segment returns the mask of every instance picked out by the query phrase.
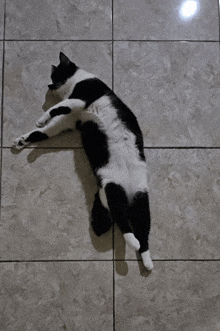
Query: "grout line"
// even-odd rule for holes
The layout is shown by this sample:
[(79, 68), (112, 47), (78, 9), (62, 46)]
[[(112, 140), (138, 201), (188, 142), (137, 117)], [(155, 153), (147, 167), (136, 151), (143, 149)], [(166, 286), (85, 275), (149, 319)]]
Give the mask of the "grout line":
[[(14, 259), (16, 260), (0, 260), (0, 264), (3, 263), (58, 263), (87, 262), (122, 262), (120, 261), (127, 262), (137, 262), (142, 260), (140, 259), (115, 259), (114, 261), (110, 260), (101, 259), (101, 260), (94, 259), (88, 260), (90, 259), (86, 259), (76, 260), (78, 259), (56, 260), (52, 259), (46, 260), (18, 260)], [(220, 259), (152, 259), (153, 262), (220, 262)], [(113, 284), (115, 283), (114, 264), (113, 265)]]
[[(205, 147), (201, 146), (190, 146), (186, 147), (182, 146), (176, 146), (178, 147), (170, 146), (165, 147), (157, 146), (151, 146), (149, 147), (145, 146), (144, 149), (157, 149), (168, 150), (172, 149), (179, 150), (183, 149), (187, 150), (202, 149), (208, 150), (209, 149), (214, 150), (212, 149), (216, 150), (220, 149), (220, 146), (209, 146)], [(62, 146), (60, 147), (56, 146), (52, 147), (51, 146), (45, 147), (36, 146), (32, 145), (34, 146), (25, 147), (25, 150), (30, 149), (30, 150), (34, 149), (39, 150), (49, 149), (54, 150), (52, 149), (63, 150), (83, 150), (83, 147), (81, 146), (69, 147)], [(12, 147), (10, 146), (2, 146), (2, 149), (12, 149)], [(17, 150), (17, 154), (18, 154), (24, 150), (24, 149), (20, 150)]]
[(5, 58), (5, 36), (6, 18), (6, 0), (4, 2), (4, 14), (3, 33), (3, 38), (2, 57), (2, 83), (1, 94), (2, 92), (1, 99), (1, 140), (0, 163), (0, 217), (1, 215), (1, 205), (2, 187), (2, 168), (3, 150), (2, 148), (3, 144), (3, 114), (4, 96), (4, 76)]
[(114, 92), (114, 42), (112, 39), (112, 89)]
[(80, 259), (82, 260), (76, 259), (70, 259), (64, 260), (66, 259), (61, 260), (57, 259), (57, 260), (52, 259), (46, 260), (18, 260), (14, 259), (16, 260), (0, 260), (0, 264), (3, 263), (49, 263), (61, 263), (84, 262), (112, 262), (112, 260), (111, 259), (107, 260), (102, 259), (100, 260), (94, 259), (88, 260), (90, 259)]
[(89, 40), (84, 39), (80, 40), (68, 39), (35, 39), (5, 39), (6, 42), (88, 42), (110, 42), (113, 40), (111, 39), (93, 39)]
[[(113, 259), (113, 331), (115, 331), (116, 327), (115, 325), (116, 323), (115, 324), (116, 316), (116, 307), (115, 292), (115, 264)], [(114, 255), (114, 250), (113, 253)]]
[(211, 43), (219, 43), (219, 40), (186, 40), (182, 39), (178, 40), (172, 40), (166, 39), (162, 40), (150, 39), (116, 39), (113, 41), (120, 42), (151, 42), (155, 43), (156, 42), (167, 43), (172, 42), (170, 43), (181, 42), (188, 43), (186, 42), (193, 43), (202, 43), (206, 42)]
[[(153, 262), (220, 262), (220, 259), (152, 259)], [(143, 261), (140, 259), (128, 259), (124, 260), (122, 259), (119, 259), (115, 260), (115, 262), (119, 262), (124, 261), (128, 262), (132, 261), (134, 262), (139, 261)]]
[(112, 42), (112, 40), (115, 42), (166, 42), (166, 43), (170, 42), (175, 43), (173, 42), (177, 42), (202, 43), (206, 42), (209, 43), (219, 43), (219, 40), (186, 40), (182, 39), (178, 40), (171, 40), (167, 39), (161, 40), (152, 39), (154, 40), (148, 39), (115, 39), (111, 38), (113, 39), (94, 39), (88, 40), (84, 39), (80, 40), (70, 39), (24, 39), (0, 39), (0, 41), (13, 42)]
[(218, 15), (218, 26), (219, 30), (218, 28), (219, 38), (219, 43), (220, 41), (220, 16), (219, 18), (220, 12), (220, 7), (219, 9), (220, 5), (219, 0), (215, 0), (217, 1)]
[(114, 0), (112, 0), (112, 89), (114, 92)]

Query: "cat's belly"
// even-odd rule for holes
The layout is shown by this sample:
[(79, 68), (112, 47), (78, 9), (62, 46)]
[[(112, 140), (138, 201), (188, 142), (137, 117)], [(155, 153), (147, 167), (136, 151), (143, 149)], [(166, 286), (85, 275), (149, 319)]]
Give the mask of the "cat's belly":
[[(104, 165), (99, 167), (96, 173), (101, 179), (102, 185), (103, 187), (110, 182), (121, 185), (125, 190), (128, 196), (131, 196), (138, 191), (145, 191), (148, 189), (147, 180), (147, 173), (146, 162), (140, 158), (140, 152), (136, 144), (136, 137), (134, 133), (128, 129), (118, 115), (117, 110), (111, 103), (108, 96), (104, 96), (92, 104), (90, 106), (82, 115), (81, 119), (84, 124), (87, 121), (95, 122), (97, 124), (98, 128), (106, 138), (106, 147), (109, 156)], [(90, 140), (90, 150), (91, 148), (91, 138)]]
[(132, 197), (137, 191), (148, 191), (147, 176), (147, 169), (146, 162), (140, 160), (135, 157), (132, 158), (132, 155), (128, 158), (123, 155), (115, 154), (110, 156), (109, 163), (103, 167), (98, 170), (97, 175), (101, 177), (103, 187), (105, 187), (107, 183), (113, 182), (122, 186), (125, 190), (128, 196), (128, 197)]

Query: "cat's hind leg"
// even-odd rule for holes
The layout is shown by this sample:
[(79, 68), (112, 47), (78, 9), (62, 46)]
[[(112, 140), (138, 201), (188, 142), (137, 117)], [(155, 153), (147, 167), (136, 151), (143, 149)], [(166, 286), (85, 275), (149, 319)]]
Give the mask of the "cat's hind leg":
[(120, 229), (122, 233), (127, 244), (131, 247), (136, 250), (139, 250), (140, 246), (139, 242), (135, 237), (129, 224), (128, 213), (128, 201), (126, 193), (124, 189), (120, 185), (113, 183), (108, 183), (105, 187), (105, 192), (109, 209), (110, 211), (111, 216), (114, 222), (116, 222)]
[(129, 213), (132, 227), (135, 237), (139, 240), (140, 244), (140, 249), (139, 251), (141, 255), (144, 265), (148, 270), (152, 270), (154, 266), (150, 256), (149, 246), (148, 241), (151, 223), (150, 212), (148, 193), (146, 192), (137, 192), (133, 198), (129, 209)]
[(91, 217), (91, 225), (93, 230), (97, 236), (100, 236), (105, 233), (110, 229), (112, 224), (112, 220), (110, 216), (110, 214), (107, 208), (104, 207), (100, 199), (100, 198), (98, 191), (95, 195), (95, 198), (92, 210)]

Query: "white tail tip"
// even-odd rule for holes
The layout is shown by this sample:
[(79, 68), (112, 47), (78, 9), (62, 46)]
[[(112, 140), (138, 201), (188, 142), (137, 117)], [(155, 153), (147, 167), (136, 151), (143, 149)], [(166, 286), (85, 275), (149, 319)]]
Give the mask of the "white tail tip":
[(150, 271), (153, 270), (154, 266), (150, 256), (150, 251), (149, 250), (142, 253), (141, 252), (141, 256), (143, 261), (144, 266)]
[(137, 251), (140, 249), (140, 244), (139, 242), (135, 237), (133, 233), (127, 233), (123, 235), (126, 242), (130, 247)]

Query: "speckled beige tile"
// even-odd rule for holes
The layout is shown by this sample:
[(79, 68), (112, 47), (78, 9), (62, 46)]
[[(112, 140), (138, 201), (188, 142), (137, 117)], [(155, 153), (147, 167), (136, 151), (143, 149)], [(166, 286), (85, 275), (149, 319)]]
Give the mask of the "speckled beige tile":
[(137, 116), (144, 134), (145, 146), (219, 146), (220, 142), (219, 128), (220, 124), (220, 114), (219, 110), (220, 98), (219, 88), (220, 84), (219, 44), (215, 43), (167, 42), (115, 42), (114, 50), (115, 54), (115, 60), (114, 83), (115, 91), (133, 110)]
[(174, 331), (178, 330), (191, 331), (204, 331), (208, 330), (213, 331), (218, 331), (220, 327), (220, 262), (164, 262), (155, 262), (155, 269), (147, 278), (142, 269), (141, 274), (139, 270), (134, 262), (129, 262), (129, 271), (126, 277), (116, 273), (115, 279), (116, 301), (116, 331), (134, 330), (143, 331)]
[(1, 304), (0, 321), (0, 331), (37, 331), (41, 330), (54, 331), (61, 331), (65, 330), (70, 331), (92, 331), (101, 330), (112, 331), (113, 327), (112, 270), (112, 262), (62, 262), (50, 263), (0, 263), (0, 300)]
[(3, 39), (4, 29), (4, 15), (5, 7), (4, 9), (5, 0), (0, 0), (0, 39)]
[[(4, 109), (4, 146), (11, 146), (13, 140), (22, 134), (35, 128), (35, 123), (42, 114), (42, 106), (45, 105), (45, 98), (48, 88), (47, 86), (50, 82), (51, 68), (51, 64), (55, 65), (59, 63), (59, 52), (62, 51), (74, 62), (79, 66), (99, 76), (107, 84), (111, 87), (112, 74), (111, 55), (111, 43), (107, 42), (46, 42), (6, 42), (5, 67)], [(41, 146), (69, 147), (74, 146), (79, 146), (80, 143), (78, 135), (67, 135), (67, 138), (63, 137), (45, 143)]]
[(111, 230), (100, 238), (95, 236), (90, 226), (90, 216), (94, 195), (97, 190), (96, 183), (83, 150), (35, 149), (25, 149), (19, 154), (14, 154), (8, 149), (3, 149), (2, 199), (2, 215), (0, 231), (0, 256), (2, 260), (24, 260), (73, 259), (79, 260), (86, 259), (112, 259), (112, 241)]
[(60, 40), (72, 40), (111, 39), (112, 35), (111, 21), (112, 13), (110, 0), (94, 0), (90, 1), (84, 0), (56, 0), (52, 1), (46, 0), (13, 0), (7, 2), (6, 13), (6, 39)]
[(116, 0), (114, 3), (114, 37), (117, 39), (152, 40), (218, 40), (219, 36), (218, 19), (218, 4), (216, 0), (196, 0), (192, 1), (180, 0), (175, 1), (169, 0), (164, 1), (156, 0), (152, 1), (146, 0), (136, 0), (135, 2), (131, 0)]
[[(152, 225), (150, 239), (150, 246), (151, 254), (153, 259), (220, 259), (220, 240), (219, 236), (220, 230), (220, 210), (219, 206), (220, 196), (220, 174), (219, 170), (220, 156), (220, 150), (214, 150), (210, 149), (204, 150), (180, 150), (176, 149), (164, 150), (152, 150), (148, 149), (145, 153), (148, 165), (149, 192), (152, 220)], [(136, 254), (130, 249), (125, 246), (118, 228), (115, 232), (115, 259), (137, 259)]]

